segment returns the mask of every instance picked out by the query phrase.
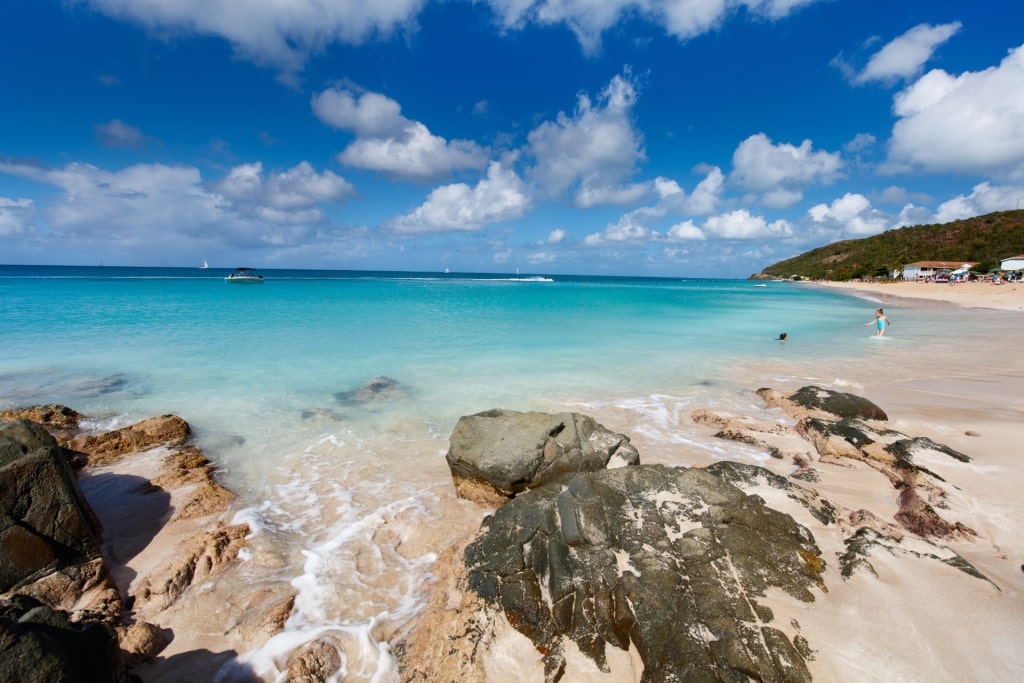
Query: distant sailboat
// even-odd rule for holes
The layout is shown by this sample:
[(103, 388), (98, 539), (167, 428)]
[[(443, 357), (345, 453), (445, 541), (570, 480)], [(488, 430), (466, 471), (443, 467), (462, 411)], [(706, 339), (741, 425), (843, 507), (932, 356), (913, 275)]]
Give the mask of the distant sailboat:
[(205, 258), (201, 266), (200, 267), (201, 269), (205, 269), (209, 268), (207, 261), (206, 262)]

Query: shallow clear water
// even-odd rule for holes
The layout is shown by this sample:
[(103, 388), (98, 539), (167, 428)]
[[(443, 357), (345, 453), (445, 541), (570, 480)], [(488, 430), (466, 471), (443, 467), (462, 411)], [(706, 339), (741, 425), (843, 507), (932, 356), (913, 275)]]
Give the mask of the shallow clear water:
[[(329, 629), (349, 634), (348, 680), (390, 680), (395, 677), (386, 645), (417, 610), (437, 550), (477, 525), (480, 511), (455, 499), (444, 458), (448, 436), (459, 416), (497, 407), (521, 410), (580, 411), (632, 437), (645, 462), (699, 464), (724, 457), (756, 461), (765, 456), (741, 445), (719, 442), (687, 426), (688, 414), (697, 407), (763, 412), (754, 390), (764, 385), (787, 389), (815, 382), (852, 390), (876, 377), (929, 377), (959, 336), (949, 330), (993, 329), (999, 320), (989, 312), (907, 307), (887, 311), (894, 324), (886, 341), (873, 340), (873, 302), (800, 283), (705, 280), (317, 271), (265, 271), (266, 282), (258, 287), (227, 284), (224, 269), (0, 267), (0, 407), (63, 402), (108, 428), (171, 412), (191, 423), (199, 446), (221, 468), (225, 484), (239, 494), (237, 513), (258, 531), (253, 541), (281, 558), (275, 573), (300, 591), (287, 632), (247, 658), (269, 681), (280, 672), (275, 649)], [(359, 401), (358, 390), (376, 378), (389, 378), (385, 390)], [(999, 367), (999, 358), (978, 358), (971, 372)], [(774, 341), (785, 330), (789, 342)]]

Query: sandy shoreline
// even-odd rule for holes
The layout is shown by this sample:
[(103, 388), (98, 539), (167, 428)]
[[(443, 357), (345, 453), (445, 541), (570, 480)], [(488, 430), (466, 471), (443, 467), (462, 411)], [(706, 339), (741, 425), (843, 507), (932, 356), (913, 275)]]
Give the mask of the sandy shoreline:
[[(1009, 680), (1024, 667), (1024, 541), (1016, 522), (1024, 516), (1024, 484), (1017, 453), (1024, 416), (1024, 356), (1012, 346), (993, 347), (986, 337), (966, 337), (962, 345), (935, 347), (927, 343), (913, 349), (897, 335), (894, 343), (865, 356), (865, 367), (835, 368), (832, 377), (849, 376), (863, 382), (846, 390), (869, 399), (889, 413), (891, 428), (912, 436), (926, 436), (972, 457), (970, 464), (944, 458), (920, 463), (947, 481), (949, 507), (940, 514), (974, 529), (977, 538), (944, 543), (988, 578), (983, 582), (913, 552), (935, 550), (919, 547), (908, 536), (906, 555), (872, 554), (879, 576), (860, 574), (848, 580), (838, 577), (837, 556), (844, 551), (841, 535), (831, 528), (813, 528), (814, 521), (780, 500), (769, 500), (813, 530), (828, 562), (830, 590), (806, 606), (782, 599), (770, 600), (779, 628), (797, 622), (817, 652), (809, 668), (816, 681), (959, 680)], [(250, 594), (265, 593), (279, 600), (289, 585), (276, 576), (274, 559), (259, 555), (201, 587), (202, 598), (174, 606), (155, 621), (177, 635), (155, 665), (139, 672), (147, 683), (172, 682), (187, 674), (197, 681), (212, 681), (224, 663), (262, 644), (271, 633), (256, 627), (238, 628), (239, 614), (258, 609)], [(886, 283), (815, 283), (891, 305), (908, 307), (951, 306), (996, 310), (961, 315), (1004, 318), (1015, 340), (1024, 336), (1024, 285)], [(851, 510), (867, 510), (891, 520), (898, 494), (872, 471), (847, 465), (830, 469), (822, 464), (823, 478), (815, 486), (823, 495)], [(143, 577), (155, 562), (178, 551), (182, 530), (169, 526), (120, 569)], [(480, 512), (451, 497), (444, 498), (435, 513), (445, 529), (476, 528)], [(647, 457), (642, 430), (623, 413), (623, 424), (612, 424), (600, 414), (598, 420), (634, 438), (644, 463), (690, 464), (685, 448), (670, 446), (671, 458)], [(897, 379), (870, 370), (880, 358), (909, 353), (927, 357), (926, 372), (906, 373)], [(154, 459), (112, 466), (110, 470), (126, 476), (153, 478), (159, 470)], [(528, 647), (515, 681), (537, 680), (535, 655), (525, 638), (510, 633)], [(769, 460), (768, 466), (784, 477), (793, 472), (791, 461)], [(397, 671), (380, 677), (352, 675), (352, 681), (398, 680)], [(703, 430), (685, 416), (675, 428), (689, 433)], [(633, 675), (597, 679), (617, 683), (635, 682)], [(751, 391), (765, 378), (751, 376)], [(381, 640), (390, 641), (396, 634), (382, 633)], [(998, 358), (998, 372), (993, 370), (993, 354)], [(567, 676), (562, 683), (584, 680)]]
[(896, 298), (948, 303), (963, 307), (996, 309), (1012, 311), (1024, 311), (1024, 284), (1014, 283), (999, 285), (983, 282), (973, 282), (954, 284), (943, 283), (893, 282), (874, 283), (866, 282), (815, 282), (816, 286), (842, 290), (870, 296), (884, 302), (888, 299)]

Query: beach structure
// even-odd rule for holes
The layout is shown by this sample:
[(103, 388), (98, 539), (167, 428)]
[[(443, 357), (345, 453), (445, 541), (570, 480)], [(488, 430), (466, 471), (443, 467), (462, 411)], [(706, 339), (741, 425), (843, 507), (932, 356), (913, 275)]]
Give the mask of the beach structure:
[(912, 281), (926, 279), (933, 277), (940, 274), (948, 274), (965, 265), (972, 267), (977, 264), (975, 262), (951, 261), (921, 261), (903, 265), (903, 280)]
[(1005, 271), (1009, 271), (1024, 270), (1024, 255), (1019, 255), (1000, 260), (1000, 268)]

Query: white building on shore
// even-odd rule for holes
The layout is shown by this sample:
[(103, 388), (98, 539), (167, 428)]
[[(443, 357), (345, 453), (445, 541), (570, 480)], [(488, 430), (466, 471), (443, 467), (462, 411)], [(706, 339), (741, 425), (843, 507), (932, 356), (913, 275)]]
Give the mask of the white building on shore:
[(953, 262), (938, 261), (921, 261), (903, 265), (903, 279), (907, 281), (911, 281), (930, 278), (943, 273), (947, 274), (959, 268), (966, 263), (972, 267), (977, 264), (973, 263), (960, 261)]
[(1002, 259), (1000, 263), (1000, 268), (1007, 271), (1024, 270), (1024, 255), (1016, 256)]

